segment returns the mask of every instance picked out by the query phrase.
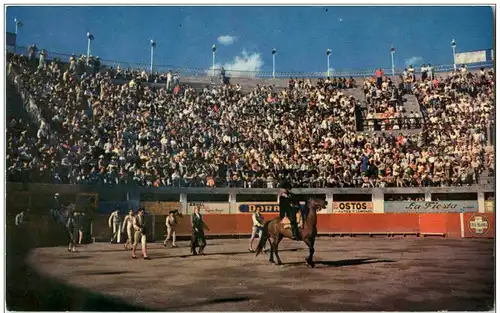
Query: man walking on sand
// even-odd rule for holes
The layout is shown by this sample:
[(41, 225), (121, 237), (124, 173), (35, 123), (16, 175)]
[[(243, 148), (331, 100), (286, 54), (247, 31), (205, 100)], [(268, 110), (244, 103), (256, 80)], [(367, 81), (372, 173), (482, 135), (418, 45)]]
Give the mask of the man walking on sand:
[(131, 249), (134, 242), (134, 228), (133, 226), (135, 217), (132, 209), (130, 209), (128, 214), (124, 219), (123, 225), (122, 228), (122, 232), (126, 232), (127, 236), (127, 238), (126, 242), (124, 246), (126, 251)]
[(172, 247), (177, 247), (176, 244), (176, 235), (177, 217), (178, 211), (177, 210), (173, 211), (169, 211), (169, 215), (166, 218), (166, 222), (165, 222), (167, 229), (167, 236), (163, 244), (166, 247), (168, 239), (169, 240), (171, 236), (172, 238)]
[(140, 240), (141, 245), (143, 258), (146, 260), (150, 259), (147, 254), (146, 239), (146, 234), (147, 232), (145, 223), (144, 210), (143, 208), (139, 208), (137, 216), (134, 219), (133, 227), (135, 232), (134, 235), (134, 243), (132, 249), (132, 258), (136, 259), (136, 248)]
[(111, 243), (116, 239), (116, 243), (120, 243), (121, 235), (121, 218), (119, 214), (119, 208), (116, 208), (116, 209), (110, 216), (108, 220), (108, 224), (109, 226), (112, 230), (112, 236), (110, 240), (110, 244)]
[[(251, 252), (254, 252), (253, 246), (253, 242), (257, 234), (258, 234), (259, 238), (261, 238), (264, 224), (264, 218), (260, 212), (261, 211), (257, 211), (252, 214), (252, 224), (253, 222), (252, 232), (249, 243), (249, 248), (247, 249)], [(266, 251), (266, 249), (263, 250)]]

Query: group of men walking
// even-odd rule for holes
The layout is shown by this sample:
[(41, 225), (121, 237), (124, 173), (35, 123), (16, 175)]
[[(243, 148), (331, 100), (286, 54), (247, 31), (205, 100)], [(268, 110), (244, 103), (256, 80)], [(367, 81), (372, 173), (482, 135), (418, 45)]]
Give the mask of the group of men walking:
[(107, 223), (112, 230), (112, 235), (110, 240), (110, 244), (114, 242), (119, 243), (121, 242), (121, 233), (127, 233), (127, 239), (124, 245), (125, 250), (132, 250), (132, 258), (137, 258), (136, 253), (137, 246), (140, 242), (142, 255), (144, 259), (149, 259), (147, 252), (147, 228), (143, 208), (139, 208), (136, 216), (132, 208), (122, 222), (118, 207), (110, 216)]
[[(138, 244), (141, 244), (143, 258), (148, 260), (147, 249), (147, 235), (148, 231), (146, 225), (143, 208), (139, 208), (137, 215), (134, 214), (133, 210), (129, 210), (128, 215), (122, 220), (118, 208), (109, 216), (108, 225), (112, 231), (110, 243), (121, 243), (121, 233), (126, 233), (128, 237), (123, 247), (127, 250), (132, 250), (132, 257), (136, 259), (136, 249)], [(202, 254), (206, 245), (204, 230), (206, 226), (203, 221), (203, 216), (199, 213), (199, 209), (197, 206), (191, 216), (192, 235), (190, 247), (193, 255)], [(167, 234), (163, 244), (166, 248), (168, 240), (172, 239), (172, 247), (176, 249), (176, 238), (177, 222), (178, 216), (182, 216), (178, 210), (171, 210), (166, 218), (165, 223)], [(198, 251), (195, 250), (198, 246)]]
[[(132, 258), (137, 258), (136, 253), (137, 244), (141, 244), (142, 258), (149, 259), (147, 252), (147, 238), (148, 230), (145, 216), (145, 212), (143, 208), (138, 209), (137, 214), (131, 209), (126, 216), (122, 219), (120, 215), (120, 209), (118, 208), (109, 216), (108, 225), (112, 231), (110, 242), (120, 243), (122, 233), (126, 233), (127, 239), (124, 244), (125, 251), (132, 250)], [(54, 197), (53, 209), (51, 211), (55, 219), (59, 218), (60, 222), (64, 223), (70, 234), (70, 251), (75, 251), (75, 247), (76, 243), (81, 244), (83, 236), (85, 213), (74, 210), (68, 210), (66, 218), (61, 219), (63, 208), (59, 199), (59, 195), (57, 192)], [(298, 209), (298, 203), (291, 191), (290, 183), (284, 182), (280, 186), (282, 190), (279, 197), (280, 218), (287, 216), (290, 221), (294, 240), (300, 240), (300, 235), (296, 218), (296, 213)], [(191, 237), (190, 250), (193, 255), (204, 254), (204, 249), (206, 245), (205, 230), (207, 226), (204, 222), (199, 207), (195, 207), (191, 219), (191, 226), (192, 232)], [(163, 244), (166, 248), (168, 240), (172, 239), (172, 248), (177, 247), (176, 242), (176, 234), (178, 222), (178, 217), (183, 215), (177, 210), (170, 211), (165, 220), (166, 232), (166, 237)], [(264, 219), (261, 213), (257, 211), (252, 214), (252, 234), (250, 238), (248, 250), (253, 252), (253, 243), (257, 233), (261, 238), (264, 225)], [(27, 211), (23, 211), (15, 217), (15, 223), (18, 228), (22, 228), (27, 219)]]

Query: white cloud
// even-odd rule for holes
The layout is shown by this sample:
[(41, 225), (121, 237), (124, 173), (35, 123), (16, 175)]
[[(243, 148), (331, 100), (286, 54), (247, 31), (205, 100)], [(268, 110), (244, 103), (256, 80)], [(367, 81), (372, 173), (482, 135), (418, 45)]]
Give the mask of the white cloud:
[(232, 36), (228, 35), (218, 36), (217, 40), (220, 44), (228, 46), (229, 45), (233, 44), (238, 38), (234, 36)]
[[(261, 57), (261, 54), (256, 52), (257, 53), (249, 54), (246, 50), (242, 50), (241, 55), (237, 55), (231, 62), (227, 62), (223, 64), (219, 63), (215, 63), (216, 75), (219, 75), (219, 71), (223, 66), (226, 71), (226, 75), (232, 77), (247, 76), (255, 76), (255, 72), (259, 72), (264, 63)], [(212, 75), (212, 67), (206, 70), (208, 75)]]
[(405, 60), (405, 66), (413, 65), (417, 65), (421, 63), (422, 63), (423, 58), (419, 56), (414, 56), (410, 58)]

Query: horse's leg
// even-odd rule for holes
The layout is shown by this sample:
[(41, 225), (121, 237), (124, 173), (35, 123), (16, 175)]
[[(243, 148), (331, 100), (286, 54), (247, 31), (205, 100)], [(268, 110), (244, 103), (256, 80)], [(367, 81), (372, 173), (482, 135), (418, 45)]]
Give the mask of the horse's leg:
[(270, 248), (269, 255), (269, 262), (271, 263), (275, 263), (274, 260), (273, 251), (274, 253), (274, 244), (273, 246), (274, 241), (275, 241), (273, 236), (270, 236), (268, 240)]
[(313, 255), (315, 251), (314, 248), (315, 238), (314, 236), (310, 236), (306, 238), (305, 237), (304, 241), (307, 245), (309, 249), (309, 257), (305, 259), (308, 266), (315, 267), (315, 264), (313, 260)]
[(277, 265), (282, 265), (282, 262), (278, 254), (278, 246), (282, 239), (283, 239), (283, 235), (281, 234), (279, 234), (279, 236), (277, 240), (275, 241), (274, 252), (276, 256), (277, 260)]
[(71, 230), (67, 228), (66, 227), (66, 232), (67, 230), (69, 237), (69, 241), (68, 250), (69, 252), (73, 252), (75, 251), (74, 240), (73, 242), (74, 237), (73, 239), (73, 234)]

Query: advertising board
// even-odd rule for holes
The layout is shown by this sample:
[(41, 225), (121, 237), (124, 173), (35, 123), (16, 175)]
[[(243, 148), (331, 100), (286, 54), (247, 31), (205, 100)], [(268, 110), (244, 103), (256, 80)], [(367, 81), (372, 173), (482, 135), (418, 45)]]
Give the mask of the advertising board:
[(141, 201), (140, 203), (140, 207), (143, 207), (146, 211), (147, 214), (162, 215), (166, 215), (168, 214), (170, 210), (180, 210), (181, 208), (181, 203), (179, 202), (172, 202), (150, 201)]
[(474, 51), (468, 52), (456, 53), (456, 63), (459, 64), (468, 64), (475, 63), (484, 62), (488, 60), (488, 54), (492, 55), (491, 54), (491, 52), (487, 50), (481, 50), (479, 51)]
[(426, 202), (412, 201), (386, 201), (384, 204), (384, 212), (387, 213), (457, 213), (474, 212), (478, 212), (478, 201), (430, 201)]
[(489, 221), (487, 217), (483, 215), (472, 215), (469, 219), (467, 225), (472, 233), (476, 235), (481, 235), (485, 234), (489, 231), (490, 227), (490, 225)]
[(493, 200), (486, 200), (485, 203), (485, 212), (488, 213), (493, 213), (494, 211), (495, 205), (495, 201)]
[(469, 238), (494, 238), (495, 232), (495, 218), (494, 213), (464, 213), (461, 219), (463, 223), (462, 228), (462, 237)]
[(348, 202), (334, 202), (333, 205), (333, 213), (373, 213), (373, 206), (372, 202), (357, 202), (352, 201)]
[(239, 214), (240, 213), (253, 213), (257, 211), (258, 211), (264, 214), (269, 213), (279, 213), (279, 204), (275, 202), (252, 202), (250, 203), (238, 203), (237, 205)]
[[(275, 202), (251, 202), (247, 203), (238, 203), (237, 205), (238, 209), (238, 213), (253, 213), (259, 210), (262, 214), (271, 213), (279, 213), (279, 204)], [(321, 210), (317, 211), (318, 214), (324, 214), (328, 213), (328, 205), (326, 208)], [(300, 201), (299, 203), (301, 208), (305, 208), (305, 201)]]
[(195, 206), (200, 208), (200, 213), (203, 214), (229, 214), (230, 205), (226, 202), (219, 202), (215, 203), (211, 202), (191, 202), (189, 203), (188, 204), (188, 209), (187, 214), (193, 214)]

